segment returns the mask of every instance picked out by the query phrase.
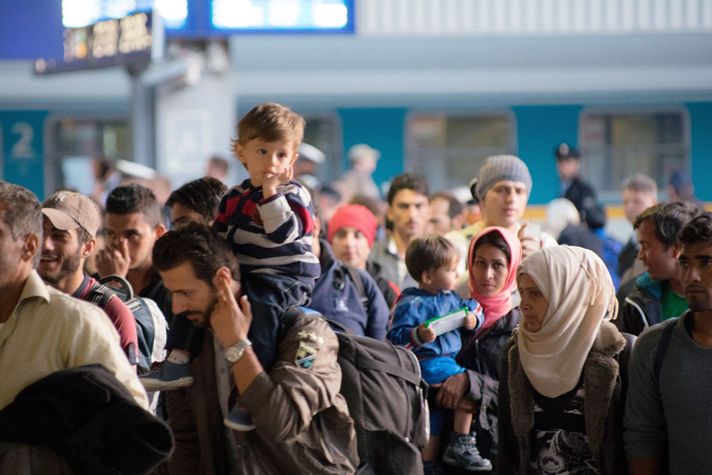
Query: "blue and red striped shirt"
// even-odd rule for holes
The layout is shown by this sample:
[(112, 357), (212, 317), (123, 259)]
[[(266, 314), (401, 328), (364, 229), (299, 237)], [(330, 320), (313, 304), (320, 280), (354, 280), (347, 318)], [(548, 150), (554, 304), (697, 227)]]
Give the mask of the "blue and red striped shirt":
[(318, 258), (312, 253), (312, 244), (314, 228), (313, 212), (310, 193), (295, 180), (280, 186), (274, 196), (264, 200), (261, 187), (254, 187), (248, 178), (241, 184), (231, 188), (221, 201), (213, 226), (231, 244), (233, 251), (238, 259), (242, 273), (246, 274), (258, 272), (290, 276), (313, 287), (315, 279), (320, 276), (320, 264)]

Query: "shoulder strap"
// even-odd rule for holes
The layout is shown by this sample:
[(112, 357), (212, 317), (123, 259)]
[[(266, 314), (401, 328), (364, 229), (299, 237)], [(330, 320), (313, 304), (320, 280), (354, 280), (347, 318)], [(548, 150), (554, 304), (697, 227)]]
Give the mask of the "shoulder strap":
[(628, 382), (629, 381), (628, 377), (629, 371), (628, 372), (630, 355), (636, 339), (634, 335), (625, 332), (621, 332), (621, 335), (625, 338), (626, 342), (625, 348), (618, 354), (619, 371), (621, 382), (621, 392), (625, 398), (627, 394)]
[(97, 281), (101, 284), (110, 288), (124, 301), (131, 300), (134, 296), (133, 288), (126, 278), (115, 274), (111, 274), (102, 278)]
[(115, 295), (112, 289), (100, 283), (95, 283), (90, 289), (86, 296), (83, 300), (91, 303), (101, 308), (105, 307), (112, 296)]
[(664, 358), (672, 336), (674, 329), (677, 324), (676, 322), (671, 322), (664, 328), (656, 350), (654, 361), (654, 375), (656, 383), (659, 383), (660, 374)]
[(362, 275), (353, 267), (349, 265), (344, 265), (348, 273), (351, 280), (354, 284), (357, 290), (359, 296), (364, 304), (367, 300), (367, 296), (365, 294), (365, 288)]

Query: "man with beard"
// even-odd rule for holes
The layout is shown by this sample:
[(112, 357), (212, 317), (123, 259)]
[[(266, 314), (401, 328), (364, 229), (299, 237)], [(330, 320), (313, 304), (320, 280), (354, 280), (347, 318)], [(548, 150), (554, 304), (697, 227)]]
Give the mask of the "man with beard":
[[(344, 400), (340, 393), (341, 371), (337, 361), (338, 341), (323, 318), (301, 314), (292, 325), (281, 330), (277, 343), (277, 362), (270, 368), (262, 368), (247, 336), (252, 319), (264, 315), (263, 306), (258, 302), (249, 303), (246, 297), (240, 297), (239, 265), (228, 243), (209, 227), (198, 223), (190, 224), (168, 232), (156, 241), (151, 258), (172, 296), (173, 312), (184, 316), (196, 326), (212, 328), (212, 332), (203, 332), (202, 350), (189, 362), (194, 379), (192, 386), (164, 393), (168, 422), (173, 430), (176, 448), (165, 469), (170, 474), (250, 473), (255, 474), (294, 473), (316, 473), (331, 474), (354, 473), (357, 463), (354, 427)], [(249, 412), (256, 429), (250, 432), (233, 432), (221, 423), (231, 405), (230, 396), (233, 386), (238, 390), (240, 405)]]
[[(96, 234), (101, 222), (100, 210), (91, 199), (79, 193), (67, 191), (59, 191), (52, 194), (42, 205), (43, 223), (43, 237), (40, 263), (37, 272), (47, 284), (78, 299), (90, 301), (91, 291), (99, 283), (83, 271), (85, 260), (94, 252), (96, 244)], [(101, 307), (111, 320), (119, 334), (121, 346), (131, 365), (138, 364), (138, 348), (136, 323), (132, 312), (116, 295), (112, 295), (104, 301)]]
[(643, 332), (636, 342), (630, 362), (630, 379), (624, 419), (624, 444), (631, 474), (689, 474), (708, 473), (712, 464), (712, 453), (709, 449), (709, 423), (712, 417), (712, 409), (709, 403), (709, 389), (712, 384), (712, 268), (712, 213), (706, 212), (694, 218), (684, 225), (677, 237), (680, 246), (679, 261), (681, 284), (690, 307), (681, 317), (666, 321)]
[(426, 180), (422, 176), (406, 173), (396, 177), (392, 182), (387, 197), (387, 218), (392, 224), (392, 233), (385, 240), (377, 242), (373, 247), (369, 260), (380, 266), (380, 276), (389, 281), (395, 283), (398, 288), (417, 287), (417, 283), (413, 277), (409, 275), (405, 263), (405, 252), (411, 241), (425, 233), (430, 217), (429, 189)]

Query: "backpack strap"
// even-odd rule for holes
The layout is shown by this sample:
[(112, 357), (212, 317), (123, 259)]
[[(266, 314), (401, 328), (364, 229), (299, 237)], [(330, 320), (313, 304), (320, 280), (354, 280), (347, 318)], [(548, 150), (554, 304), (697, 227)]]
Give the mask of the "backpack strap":
[(654, 375), (656, 383), (659, 385), (660, 374), (664, 358), (667, 350), (675, 327), (678, 323), (671, 323), (665, 326), (657, 347), (654, 359)]
[(626, 342), (625, 348), (617, 355), (617, 358), (619, 366), (619, 372), (621, 383), (621, 393), (624, 399), (627, 395), (627, 391), (629, 378), (628, 379), (629, 369), (629, 361), (633, 346), (636, 339), (636, 336), (621, 331), (621, 335), (625, 338)]
[(115, 294), (112, 289), (100, 283), (95, 283), (90, 289), (86, 296), (83, 300), (91, 303), (103, 309), (108, 303), (111, 297)]
[(121, 300), (125, 302), (131, 300), (134, 296), (133, 288), (129, 282), (124, 277), (114, 274), (112, 274), (99, 279), (98, 283), (108, 287), (114, 291), (114, 293), (118, 295)]
[(359, 296), (364, 309), (368, 314), (368, 298), (365, 292), (365, 287), (362, 274), (355, 268), (349, 265), (344, 264), (344, 266), (348, 274), (356, 289)]

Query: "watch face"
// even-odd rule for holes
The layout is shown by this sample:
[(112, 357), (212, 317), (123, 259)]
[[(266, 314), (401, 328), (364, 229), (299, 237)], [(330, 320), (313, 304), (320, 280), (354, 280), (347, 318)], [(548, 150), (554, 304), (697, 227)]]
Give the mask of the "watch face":
[(244, 350), (233, 347), (232, 347), (225, 351), (225, 356), (228, 361), (233, 363), (237, 361), (241, 356)]

